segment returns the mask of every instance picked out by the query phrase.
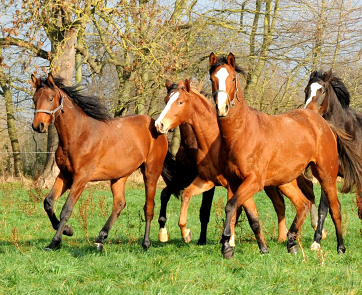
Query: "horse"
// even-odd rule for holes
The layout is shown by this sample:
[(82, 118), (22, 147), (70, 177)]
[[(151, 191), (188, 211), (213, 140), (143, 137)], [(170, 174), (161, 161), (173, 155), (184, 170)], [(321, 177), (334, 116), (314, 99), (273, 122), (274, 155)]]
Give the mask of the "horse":
[[(166, 212), (168, 203), (172, 194), (179, 198), (181, 190), (189, 186), (196, 177), (198, 173), (196, 164), (197, 148), (197, 139), (191, 127), (187, 122), (180, 125), (181, 143), (180, 141), (180, 146), (175, 156), (175, 161), (172, 161), (169, 165), (172, 172), (172, 181), (165, 179), (166, 186), (161, 193), (161, 203), (159, 216), (158, 220), (159, 226), (158, 240), (162, 242), (167, 242), (169, 239), (169, 234), (165, 225), (167, 220)], [(197, 245), (205, 245), (207, 240), (207, 228), (209, 221), (212, 202), (214, 195), (215, 188), (213, 186), (210, 190), (203, 192), (202, 203), (200, 209), (199, 217), (201, 225), (201, 229), (199, 239)]]
[[(191, 141), (192, 144), (196, 144), (197, 152), (195, 156), (193, 149), (189, 158), (195, 159), (196, 165), (199, 175), (189, 187), (185, 189), (185, 194), (182, 194), (182, 205), (179, 223), (183, 237), (186, 243), (191, 241), (191, 231), (186, 228), (186, 217), (189, 200), (193, 196), (211, 187), (223, 185), (227, 187), (227, 183), (221, 173), (223, 158), (220, 133), (218, 129), (216, 112), (210, 101), (201, 93), (195, 89), (191, 87), (189, 80), (187, 79), (177, 84), (172, 84), (170, 81), (166, 80), (167, 95), (165, 99), (166, 105), (160, 116), (156, 121), (156, 127), (159, 133), (165, 133), (169, 130), (181, 125), (181, 133), (193, 138), (196, 136), (197, 142)], [(275, 187), (266, 187), (265, 190), (267, 194), (272, 201), (278, 216), (279, 234), (279, 241), (284, 241), (286, 237), (285, 207), (283, 198), (279, 190)], [(260, 228), (254, 203), (250, 202), (245, 208), (246, 213), (250, 224), (257, 238), (260, 249), (264, 253), (268, 251)], [(203, 204), (208, 201), (209, 206), (203, 211), (208, 221), (210, 212), (213, 193), (208, 196), (203, 196)], [(206, 241), (207, 222), (200, 224), (206, 226), (201, 231)], [(305, 180), (303, 187), (307, 186), (306, 191), (310, 187)], [(203, 205), (202, 205), (200, 212), (200, 218)], [(257, 236), (259, 231), (262, 236)], [(310, 191), (306, 192), (310, 195)]]
[[(73, 236), (73, 229), (67, 224), (75, 205), (88, 182), (110, 180), (113, 202), (112, 213), (101, 230), (95, 242), (97, 249), (101, 250), (112, 226), (126, 205), (125, 194), (125, 186), (127, 179), (131, 173), (140, 168), (145, 185), (146, 199), (144, 207), (144, 212), (146, 221), (144, 238), (142, 244), (143, 249), (147, 250), (150, 245), (150, 227), (154, 212), (154, 200), (157, 182), (161, 173), (167, 178), (167, 170), (164, 166), (165, 159), (168, 154), (168, 142), (166, 137), (158, 133), (154, 126), (154, 121), (150, 116), (138, 115), (112, 119), (106, 108), (97, 97), (82, 94), (77, 86), (64, 86), (62, 78), (55, 78), (50, 74), (45, 78), (36, 78), (33, 74), (31, 77), (36, 90), (33, 98), (35, 106), (35, 113), (32, 125), (35, 132), (43, 133), (47, 131), (49, 125), (54, 123), (59, 137), (59, 145), (55, 153), (55, 158), (60, 171), (50, 192), (44, 200), (44, 208), (56, 233), (50, 243), (44, 250), (53, 250), (61, 243), (62, 235)], [(62, 196), (69, 188), (70, 192), (60, 214), (60, 220), (56, 217), (53, 207), (54, 202)]]
[(305, 109), (299, 109), (272, 116), (250, 108), (243, 97), (237, 73), (245, 74), (243, 70), (238, 66), (232, 53), (227, 56), (218, 57), (212, 52), (209, 57), (210, 67), (209, 71), (214, 99), (216, 106), (219, 127), (224, 143), (226, 158), (224, 174), (229, 183), (229, 190), (232, 197), (227, 203), (225, 207), (226, 218), (222, 238), (222, 253), (225, 258), (233, 257), (234, 249), (229, 243), (232, 231), (232, 220), (237, 209), (255, 194), (266, 186), (277, 186), (292, 202), (296, 208), (296, 216), (288, 232), (287, 248), (290, 253), (297, 246), (296, 239), (310, 207), (310, 203), (298, 188), (295, 179), (310, 165), (312, 173), (319, 181), (329, 203), (333, 221), (335, 225), (337, 240), (337, 253), (345, 253), (341, 227), (341, 218), (340, 205), (337, 194), (336, 182), (338, 171), (338, 157), (337, 142), (333, 132), (326, 121), (315, 112)]
[[(337, 77), (330, 70), (326, 72), (318, 71), (312, 72), (305, 90), (305, 107), (314, 111), (321, 115), (328, 122), (332, 129), (337, 135), (339, 155), (339, 175), (344, 178), (343, 188), (341, 190), (343, 193), (352, 192), (354, 187), (356, 188), (356, 198), (359, 218), (362, 220), (362, 126), (362, 113), (350, 107), (350, 95), (346, 86), (341, 79)], [(322, 193), (319, 209), (318, 218), (318, 228), (316, 232), (314, 241), (311, 247), (312, 251), (320, 248), (320, 242), (321, 236), (320, 229), (323, 225), (329, 208), (328, 202)], [(346, 135), (337, 133), (339, 129), (344, 131)]]

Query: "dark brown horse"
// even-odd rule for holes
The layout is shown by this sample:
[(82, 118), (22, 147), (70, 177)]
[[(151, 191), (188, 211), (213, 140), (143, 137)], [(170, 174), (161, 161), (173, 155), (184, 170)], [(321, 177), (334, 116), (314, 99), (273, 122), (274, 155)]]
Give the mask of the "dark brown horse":
[[(184, 83), (172, 84), (167, 80), (166, 85), (168, 93), (165, 99), (166, 105), (164, 110), (156, 121), (156, 126), (158, 131), (164, 133), (180, 124), (182, 132), (192, 139), (195, 135), (198, 142), (190, 141), (188, 145), (196, 145), (197, 153), (193, 150), (190, 152), (190, 158), (195, 160), (198, 176), (192, 184), (187, 188), (182, 196), (182, 206), (179, 223), (181, 228), (181, 232), (186, 242), (191, 241), (191, 235), (190, 230), (186, 228), (186, 214), (190, 198), (194, 195), (202, 192), (204, 187), (208, 188), (212, 186), (219, 185), (228, 186), (221, 172), (224, 161), (222, 150), (222, 143), (218, 129), (216, 111), (212, 104), (199, 92), (191, 87), (188, 78)], [(282, 195), (276, 187), (266, 187), (265, 191), (272, 201), (278, 215), (279, 233), (279, 241), (286, 240), (285, 208)], [(267, 252), (267, 248), (261, 232), (260, 225), (256, 213), (255, 204), (251, 202), (244, 207), (250, 224), (258, 240), (259, 246), (262, 252)], [(212, 199), (213, 195), (203, 196), (203, 203), (209, 203), (207, 209), (202, 206), (200, 211), (209, 218)], [(200, 231), (205, 234), (205, 242), (206, 236), (207, 222), (204, 223), (205, 228)], [(180, 152), (184, 155), (184, 150)], [(188, 129), (191, 125), (192, 130)], [(173, 177), (175, 180), (179, 177)], [(190, 172), (194, 171), (190, 168)]]
[(335, 225), (338, 245), (336, 250), (340, 253), (345, 253), (341, 229), (341, 219), (340, 204), (337, 196), (336, 181), (338, 170), (338, 155), (336, 139), (327, 122), (320, 116), (312, 111), (304, 109), (295, 110), (279, 115), (271, 116), (255, 110), (247, 106), (242, 94), (240, 84), (237, 78), (237, 72), (243, 73), (242, 69), (237, 66), (234, 55), (230, 53), (227, 57), (218, 57), (211, 52), (209, 59), (213, 94), (216, 105), (218, 117), (218, 122), (224, 143), (226, 158), (224, 174), (229, 183), (230, 192), (233, 196), (228, 202), (225, 208), (226, 218), (222, 241), (222, 251), (225, 258), (233, 256), (233, 249), (229, 242), (232, 232), (232, 220), (237, 209), (255, 194), (266, 186), (277, 186), (295, 205), (297, 212), (296, 216), (288, 233), (288, 240), (287, 247), (289, 251), (297, 245), (295, 241), (297, 234), (303, 223), (310, 206), (308, 201), (298, 188), (294, 180), (310, 165), (314, 176), (318, 179), (329, 202), (332, 218)]
[[(145, 182), (146, 198), (144, 209), (146, 221), (145, 235), (142, 245), (145, 250), (150, 246), (149, 234), (151, 222), (154, 212), (154, 200), (157, 181), (163, 169), (163, 165), (168, 149), (168, 143), (165, 136), (158, 134), (154, 126), (154, 120), (148, 116), (133, 116), (111, 119), (106, 109), (96, 97), (82, 95), (77, 87), (66, 87), (59, 78), (55, 79), (50, 73), (46, 79), (39, 79), (32, 75), (32, 79), (36, 89), (34, 96), (35, 114), (32, 126), (36, 132), (46, 132), (49, 124), (54, 123), (59, 137), (59, 144), (55, 156), (60, 172), (56, 179), (51, 191), (44, 201), (44, 208), (56, 233), (46, 250), (51, 250), (59, 245), (64, 234), (69, 236), (73, 235), (73, 229), (66, 223), (70, 217), (74, 207), (88, 182), (93, 181), (110, 180), (113, 197), (113, 208), (111, 214), (95, 242), (100, 250), (103, 246), (103, 241), (108, 235), (109, 231), (125, 206), (125, 184), (129, 175), (140, 167)], [(70, 192), (60, 215), (60, 221), (54, 214), (53, 203), (69, 188)]]
[[(316, 112), (325, 118), (337, 135), (339, 155), (339, 172), (340, 176), (344, 177), (344, 185), (342, 189), (344, 193), (353, 191), (354, 186), (356, 189), (358, 213), (360, 219), (362, 219), (362, 113), (349, 107), (350, 101), (350, 95), (346, 86), (341, 79), (333, 75), (331, 70), (327, 72), (316, 71), (311, 74), (307, 87), (305, 89), (305, 107)], [(329, 208), (328, 203), (323, 193), (322, 194), (318, 217), (319, 217), (318, 225), (312, 249), (319, 249), (321, 236), (320, 229), (323, 225)], [(348, 136), (344, 136), (337, 133), (339, 129), (343, 130)]]

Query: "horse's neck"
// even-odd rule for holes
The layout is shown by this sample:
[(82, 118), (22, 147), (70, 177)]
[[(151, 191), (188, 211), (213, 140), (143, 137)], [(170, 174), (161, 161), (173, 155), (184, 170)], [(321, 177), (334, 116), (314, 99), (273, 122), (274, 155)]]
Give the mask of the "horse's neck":
[(193, 99), (194, 104), (193, 107), (193, 114), (190, 123), (192, 126), (196, 136), (198, 143), (198, 148), (204, 152), (208, 153), (211, 147), (216, 144), (219, 144), (220, 140), (220, 133), (217, 121), (216, 113), (212, 105), (209, 109), (202, 101), (202, 98)]
[(342, 106), (338, 100), (338, 99), (334, 91), (329, 99), (328, 111), (322, 116), (330, 123), (331, 123), (336, 126), (344, 128), (344, 123), (349, 119), (348, 116), (347, 112)]
[(55, 122), (55, 126), (57, 130), (59, 138), (59, 146), (64, 149), (68, 148), (70, 142), (80, 142), (75, 138), (78, 138), (80, 133), (82, 133), (85, 129), (85, 124), (88, 120), (84, 117), (89, 117), (83, 113), (76, 104), (73, 103), (67, 96), (64, 100), (63, 110), (61, 112), (56, 118)]
[[(251, 122), (252, 117), (257, 113), (251, 109), (246, 103), (242, 95), (240, 89), (238, 93), (239, 95), (239, 99), (236, 99), (234, 107), (229, 110), (227, 117), (222, 118), (221, 116), (218, 120), (220, 130), (223, 140), (228, 147), (231, 143), (230, 140), (234, 139), (236, 133), (243, 133), (247, 129)], [(243, 137), (239, 137), (240, 141)]]

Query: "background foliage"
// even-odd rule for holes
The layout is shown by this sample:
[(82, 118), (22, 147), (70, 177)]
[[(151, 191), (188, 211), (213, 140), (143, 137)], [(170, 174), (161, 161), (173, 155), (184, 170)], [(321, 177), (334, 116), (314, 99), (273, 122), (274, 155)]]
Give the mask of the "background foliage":
[(48, 139), (31, 131), (33, 108), (31, 97), (33, 92), (29, 74), (44, 75), (50, 71), (61, 76), (70, 84), (81, 83), (84, 89), (101, 97), (115, 117), (131, 113), (146, 114), (156, 117), (163, 105), (165, 79), (176, 81), (194, 76), (194, 84), (201, 83), (206, 92), (210, 92), (207, 58), (212, 51), (218, 54), (234, 53), (239, 64), (247, 69), (248, 76), (244, 81), (244, 94), (250, 105), (270, 114), (275, 114), (302, 106), (304, 99), (303, 91), (311, 71), (317, 69), (332, 69), (347, 84), (352, 96), (352, 105), (359, 110), (362, 102), (361, 79), (361, 16), (362, 1), (342, 0), (300, 0), (290, 1), (268, 0), (230, 0), (226, 1), (188, 0), (165, 1), (161, 0), (82, 1), (78, 0), (25, 0), (19, 1), (1, 0), (0, 24), (0, 127), (3, 135), (0, 141), (0, 172), (3, 177), (24, 173), (36, 177), (41, 173), (45, 162), (49, 160), (46, 153), (54, 151), (50, 131)]

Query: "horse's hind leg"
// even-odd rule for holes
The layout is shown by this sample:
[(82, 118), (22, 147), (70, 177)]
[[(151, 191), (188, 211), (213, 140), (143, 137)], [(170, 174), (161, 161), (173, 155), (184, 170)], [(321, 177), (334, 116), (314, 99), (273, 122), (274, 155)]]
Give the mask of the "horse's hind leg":
[(326, 217), (328, 213), (329, 205), (327, 198), (324, 191), (322, 189), (321, 194), (320, 202), (318, 210), (318, 221), (317, 226), (314, 237), (314, 241), (312, 245), (311, 246), (311, 250), (319, 250), (320, 248), (320, 241), (323, 237), (323, 227)]
[(125, 184), (127, 180), (128, 176), (115, 180), (111, 180), (111, 188), (113, 196), (113, 205), (112, 212), (110, 216), (104, 226), (100, 232), (98, 237), (95, 242), (98, 250), (102, 250), (104, 241), (108, 236), (110, 230), (119, 216), (126, 205), (125, 194)]
[[(331, 171), (324, 172), (320, 165), (316, 167), (312, 166), (312, 170), (314, 175), (319, 181), (321, 185), (321, 188), (324, 192), (328, 201), (329, 205), (330, 213), (335, 226), (337, 239), (337, 252), (341, 254), (345, 252), (345, 247), (343, 241), (341, 223), (341, 218), (340, 203), (338, 199), (337, 192), (336, 184), (337, 172), (333, 176)], [(326, 167), (330, 167), (329, 163)], [(318, 221), (318, 227), (320, 226)]]
[(309, 200), (305, 197), (299, 188), (296, 179), (290, 183), (279, 186), (281, 190), (291, 201), (294, 205), (297, 211), (296, 216), (291, 226), (287, 235), (288, 239), (287, 244), (287, 248), (289, 253), (295, 253), (298, 251), (297, 244), (295, 241), (297, 237), (298, 232), (301, 228), (303, 224), (307, 214), (310, 210), (311, 204)]
[[(53, 206), (55, 201), (61, 197), (65, 191), (69, 188), (71, 184), (70, 180), (66, 179), (62, 173), (61, 174), (60, 172), (55, 181), (51, 191), (44, 200), (44, 208), (51, 222), (52, 226), (54, 230), (58, 230), (59, 225), (59, 221), (55, 214)], [(74, 235), (73, 234), (73, 230), (70, 226), (66, 225), (64, 228), (63, 234), (70, 236)]]
[(170, 188), (167, 186), (162, 190), (161, 195), (161, 205), (159, 217), (158, 222), (160, 227), (158, 235), (158, 240), (162, 242), (167, 242), (169, 239), (169, 234), (166, 228), (165, 224), (167, 220), (166, 214), (167, 210), (167, 206), (171, 196)]
[(280, 192), (277, 187), (265, 187), (264, 190), (265, 192), (272, 202), (278, 218), (278, 242), (280, 243), (286, 240), (287, 238), (287, 231), (285, 215), (285, 205), (283, 196)]
[(215, 187), (213, 187), (213, 188), (203, 193), (202, 202), (200, 209), (200, 217), (201, 229), (200, 236), (198, 241), (198, 245), (204, 245), (206, 244), (207, 236), (207, 229), (210, 217), (210, 213), (213, 199), (214, 195)]
[[(297, 182), (299, 187), (302, 192), (312, 204), (311, 205), (310, 215), (311, 219), (311, 224), (312, 228), (316, 231), (317, 230), (318, 222), (318, 215), (315, 203), (315, 197), (313, 189), (313, 182), (302, 174), (297, 178)], [(322, 229), (322, 238), (326, 238), (327, 237), (327, 233), (325, 229)], [(318, 211), (322, 210), (321, 205), (318, 207), (320, 208)]]

